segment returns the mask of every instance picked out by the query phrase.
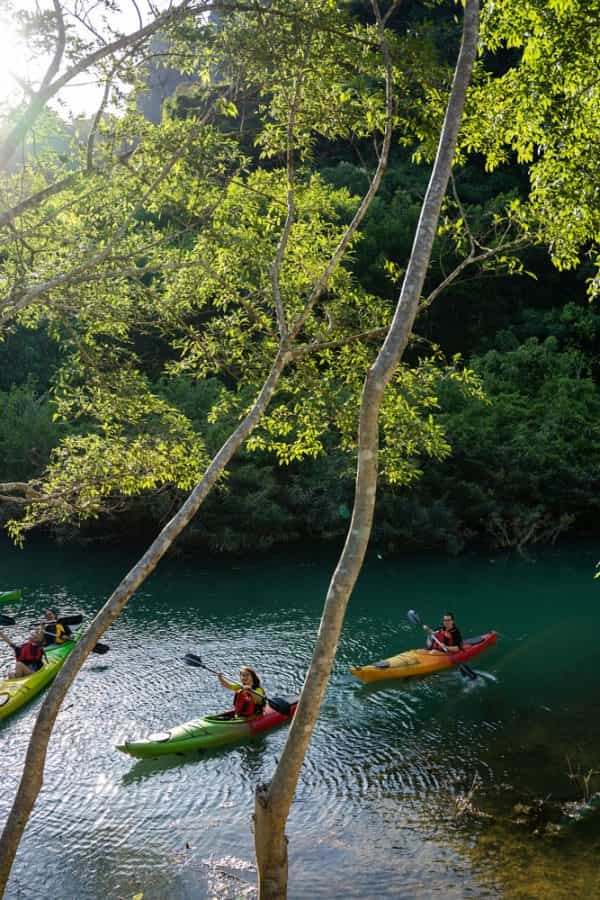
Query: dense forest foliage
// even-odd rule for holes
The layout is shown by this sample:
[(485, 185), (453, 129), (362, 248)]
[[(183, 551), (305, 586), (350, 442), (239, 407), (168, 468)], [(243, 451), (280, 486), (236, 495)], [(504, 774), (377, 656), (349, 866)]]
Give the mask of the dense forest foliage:
[[(506, 256), (466, 271), (430, 304), (424, 303), (406, 361), (423, 376), (418, 386), (406, 375), (398, 393), (416, 413), (402, 435), (403, 463), (383, 467), (373, 541), (384, 552), (436, 547), (455, 553), (472, 544), (522, 548), (531, 543), (595, 529), (600, 460), (599, 441), (598, 347), (600, 318), (588, 295), (591, 263), (557, 267), (556, 243), (550, 252), (537, 235)], [(341, 538), (347, 527), (354, 482), (353, 445), (334, 409), (321, 410), (313, 395), (295, 410), (306, 429), (295, 444), (280, 407), (236, 458), (182, 541), (226, 553), (265, 549), (279, 542)], [(246, 351), (231, 346), (227, 365), (211, 365), (205, 350), (201, 365), (175, 365), (173, 347), (158, 330), (142, 329), (126, 335), (140, 362), (144, 382), (127, 388), (153, 398), (145, 412), (179, 435), (179, 449), (167, 448), (173, 477), (149, 478), (141, 490), (127, 490), (124, 469), (104, 470), (111, 500), (89, 516), (39, 516), (31, 521), (66, 540), (151, 536), (170, 515), (239, 416), (240, 407), (252, 386), (246, 370), (257, 363)], [(107, 423), (106, 398), (72, 401), (82, 383), (66, 385), (75, 353), (84, 373), (83, 353), (111, 355), (121, 337), (113, 322), (103, 343), (89, 337), (98, 323), (75, 324), (31, 312), (5, 328), (0, 349), (0, 481), (37, 484), (64, 455), (65, 440), (77, 457), (91, 429), (106, 433), (116, 420)], [(411, 243), (429, 170), (429, 100), (447, 77), (446, 67), (456, 48), (457, 30), (452, 3), (427, 7), (412, 3), (392, 21), (398, 35), (419, 34), (419, 52), (405, 45), (405, 81), (412, 105), (411, 128), (399, 129), (384, 182), (363, 224), (337, 290), (356, 293), (355, 307), (391, 309)], [(464, 152), (437, 242), (428, 283), (432, 291), (456, 264), (468, 236), (456, 224), (466, 216), (481, 245), (508, 220), (506, 211), (531, 199), (530, 160), (517, 144), (501, 158), (493, 146), (474, 146), (467, 125)], [(340, 223), (348, 221), (351, 199), (364, 193), (375, 159), (370, 137), (359, 137), (349, 144), (325, 133), (307, 150), (304, 165), (313, 180), (305, 204), (330, 203)], [(253, 98), (220, 118), (220, 134), (204, 152), (230, 154), (226, 138), (239, 133), (237, 149), (257, 193), (274, 189), (275, 160), (265, 160), (265, 135), (257, 147), (251, 126), (260, 101)], [(235, 232), (236, 252), (251, 254), (262, 227), (265, 210), (231, 191), (219, 226), (234, 235), (234, 217), (246, 214), (246, 235)], [(192, 81), (179, 85), (163, 107), (163, 128), (185, 123), (203, 101), (203, 89)], [(489, 49), (480, 64), (495, 74), (508, 72), (521, 52), (505, 44)], [(176, 228), (178, 212), (146, 213), (147, 228)], [(22, 515), (22, 504), (7, 499), (0, 512), (3, 522)], [(359, 371), (356, 385), (345, 384), (344, 404), (358, 392), (363, 375)], [(138, 439), (125, 429), (120, 436), (124, 448)], [(303, 378), (319, 379), (323, 361)], [(353, 11), (368, 24), (369, 15), (357, 4)], [(306, 423), (317, 419), (313, 435), (307, 438)], [(147, 92), (138, 103), (151, 108)], [(229, 340), (215, 331), (213, 340)]]

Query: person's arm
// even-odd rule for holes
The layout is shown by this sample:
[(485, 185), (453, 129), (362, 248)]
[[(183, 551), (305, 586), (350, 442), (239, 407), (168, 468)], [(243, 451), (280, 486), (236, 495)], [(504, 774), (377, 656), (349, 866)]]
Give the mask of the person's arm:
[(227, 689), (234, 691), (234, 692), (240, 690), (241, 685), (230, 681), (224, 677), (221, 673), (217, 673), (217, 677), (221, 685)]
[(431, 644), (426, 644), (428, 651), (445, 652), (445, 647), (436, 637), (434, 629), (430, 628), (428, 625), (424, 624), (422, 629), (427, 632), (431, 641)]

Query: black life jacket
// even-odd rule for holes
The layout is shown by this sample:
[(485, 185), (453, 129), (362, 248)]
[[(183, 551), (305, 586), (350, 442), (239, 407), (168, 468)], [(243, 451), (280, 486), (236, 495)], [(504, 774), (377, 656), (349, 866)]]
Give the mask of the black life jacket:
[(55, 644), (61, 644), (65, 642), (71, 634), (70, 630), (57, 621), (44, 623), (44, 642), (46, 645)]

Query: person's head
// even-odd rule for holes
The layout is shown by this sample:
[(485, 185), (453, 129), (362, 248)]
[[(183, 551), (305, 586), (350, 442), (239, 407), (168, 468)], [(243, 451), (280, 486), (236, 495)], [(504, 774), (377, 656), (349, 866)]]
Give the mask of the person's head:
[(244, 687), (249, 687), (255, 689), (260, 686), (260, 679), (254, 668), (247, 666), (242, 666), (239, 673), (241, 682)]
[(31, 628), (29, 635), (29, 641), (33, 643), (39, 643), (41, 640), (40, 628)]
[(44, 610), (44, 617), (49, 621), (56, 621), (57, 619), (57, 614), (56, 610), (49, 608), (48, 608)]
[(443, 624), (445, 629), (453, 628), (455, 624), (454, 617), (453, 613), (449, 612), (445, 612), (443, 616)]

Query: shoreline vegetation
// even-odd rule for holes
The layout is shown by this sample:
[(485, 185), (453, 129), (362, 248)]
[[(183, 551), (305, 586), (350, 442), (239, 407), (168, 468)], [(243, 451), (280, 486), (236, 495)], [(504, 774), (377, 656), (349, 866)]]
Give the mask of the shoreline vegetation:
[[(429, 550), (456, 555), (469, 550), (530, 552), (533, 545), (552, 545), (558, 538), (597, 536), (600, 473), (599, 450), (600, 395), (595, 379), (595, 355), (586, 341), (579, 341), (576, 334), (600, 334), (600, 316), (589, 306), (572, 304), (551, 313), (524, 315), (530, 335), (536, 325), (539, 334), (527, 337), (505, 329), (496, 339), (497, 346), (468, 361), (482, 381), (485, 397), (464, 397), (450, 384), (441, 386), (438, 418), (452, 450), (445, 460), (428, 460), (408, 486), (380, 484), (372, 544), (385, 554)], [(318, 457), (280, 466), (274, 452), (243, 450), (232, 463), (226, 477), (178, 543), (179, 550), (200, 548), (214, 555), (240, 555), (292, 544), (328, 542), (342, 539), (347, 528), (353, 493), (352, 457), (334, 446), (324, 449)], [(38, 332), (13, 334), (0, 348), (0, 481), (34, 483), (49, 463), (60, 440), (77, 429), (54, 420), (55, 409), (49, 387), (50, 371), (30, 374), (19, 383), (10, 374), (18, 340), (33, 354), (37, 345), (45, 350), (47, 338)], [(57, 524), (41, 529), (63, 543), (118, 542), (130, 535), (152, 536), (166, 521), (183, 494), (174, 488), (165, 488), (153, 494), (121, 498), (102, 518), (76, 524)], [(196, 384), (183, 380), (156, 386), (178, 402), (208, 444), (214, 437), (204, 418), (218, 387), (213, 380)], [(23, 506), (6, 498), (0, 509), (1, 524), (21, 514)]]
[[(402, 4), (272, 3), (238, 7), (183, 0), (161, 13), (151, 4), (130, 34), (119, 32), (111, 0), (74, 12), (61, 0), (14, 18), (29, 48), (53, 48), (40, 83), (19, 80), (23, 103), (4, 97), (0, 134), (0, 282), (0, 522), (17, 546), (38, 532), (65, 543), (148, 539), (148, 547), (104, 601), (47, 692), (32, 730), (21, 780), (0, 841), (0, 895), (43, 783), (47, 747), (62, 705), (85, 660), (165, 555), (203, 549), (215, 555), (257, 554), (278, 547), (346, 540), (330, 580), (295, 716), (273, 775), (255, 785), (253, 829), (261, 900), (287, 897), (288, 859), (286, 824), (336, 657), (347, 606), (370, 544), (380, 558), (415, 551), (529, 554), (564, 537), (597, 536), (600, 499), (600, 315), (592, 302), (600, 294), (597, 190), (597, 44), (585, 3), (553, 2), (540, 18), (538, 2), (465, 3)], [(596, 763), (566, 757), (566, 797), (544, 797), (519, 768), (509, 810), (495, 817), (477, 804), (477, 780), (457, 800), (457, 814), (491, 830), (566, 841), (572, 824), (597, 816)], [(85, 71), (104, 88), (98, 108), (78, 117), (54, 102)], [(159, 74), (169, 74), (170, 96), (151, 97)], [(513, 763), (523, 749), (511, 734)]]

